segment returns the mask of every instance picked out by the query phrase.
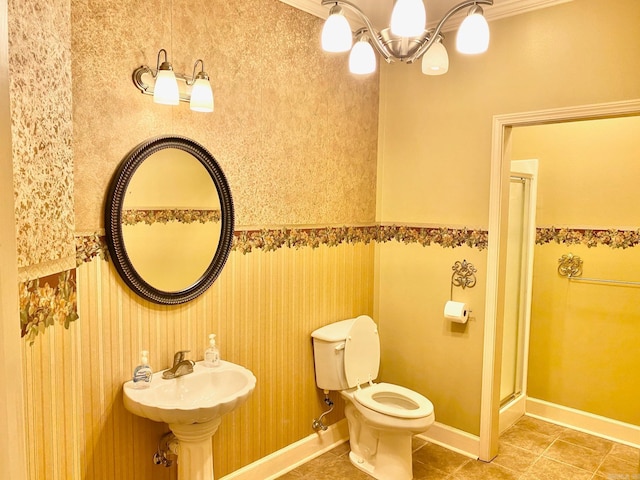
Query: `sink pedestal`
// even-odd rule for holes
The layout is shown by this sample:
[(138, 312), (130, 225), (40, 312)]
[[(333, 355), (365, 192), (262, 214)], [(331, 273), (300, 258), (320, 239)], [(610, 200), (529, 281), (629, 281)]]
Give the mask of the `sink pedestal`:
[[(220, 361), (220, 366), (212, 369), (197, 362), (193, 367), (193, 372), (176, 378), (163, 379), (161, 371), (153, 374), (153, 382), (145, 389), (136, 388), (131, 379), (123, 384), (123, 400), (125, 408), (134, 414), (147, 419), (168, 424), (177, 441), (168, 446), (170, 450), (178, 455), (178, 480), (213, 480), (213, 460), (212, 437), (219, 427), (223, 416), (236, 409), (248, 399), (256, 385), (256, 378), (250, 370), (227, 361)], [(152, 459), (157, 465), (163, 458), (156, 452)]]
[(205, 423), (185, 424), (169, 424), (170, 429), (178, 440), (178, 480), (214, 480), (212, 438), (221, 423), (221, 416)]

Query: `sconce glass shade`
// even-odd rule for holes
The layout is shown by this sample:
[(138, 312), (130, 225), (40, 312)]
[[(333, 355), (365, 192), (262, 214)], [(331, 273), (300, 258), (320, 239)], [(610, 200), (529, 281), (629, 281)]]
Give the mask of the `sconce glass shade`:
[(422, 73), (426, 75), (441, 75), (447, 73), (449, 66), (449, 60), (447, 51), (439, 38), (431, 46), (424, 55), (422, 59)]
[(370, 43), (365, 39), (361, 39), (354, 44), (349, 56), (349, 71), (354, 74), (365, 75), (375, 72), (376, 68), (376, 58), (375, 53)]
[(469, 54), (479, 54), (487, 51), (489, 44), (490, 35), (488, 23), (482, 14), (483, 12), (479, 6), (475, 6), (470, 9), (469, 14), (463, 21), (458, 30), (456, 41), (456, 48), (460, 53)]
[(158, 71), (156, 76), (153, 96), (155, 103), (169, 105), (179, 105), (179, 89), (175, 75), (170, 67), (163, 69), (164, 63), (163, 64)]
[(330, 9), (330, 14), (323, 27), (321, 39), (322, 49), (327, 52), (340, 53), (350, 51), (352, 44), (352, 35), (351, 28), (348, 21), (342, 13), (342, 8), (336, 5)]
[(426, 11), (422, 0), (397, 0), (392, 11), (390, 27), (392, 34), (403, 37), (415, 37), (420, 35), (424, 32), (426, 23)]
[(196, 78), (191, 91), (190, 108), (191, 110), (201, 112), (213, 112), (214, 108), (214, 98), (211, 86), (209, 80), (205, 78)]

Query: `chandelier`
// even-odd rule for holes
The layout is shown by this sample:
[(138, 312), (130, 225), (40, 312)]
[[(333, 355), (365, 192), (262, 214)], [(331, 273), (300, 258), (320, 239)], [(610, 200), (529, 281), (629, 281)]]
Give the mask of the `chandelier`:
[[(429, 75), (441, 75), (448, 71), (449, 63), (448, 54), (442, 42), (443, 36), (441, 30), (450, 17), (461, 10), (469, 8), (468, 13), (458, 29), (456, 40), (456, 49), (463, 54), (478, 54), (487, 51), (489, 43), (489, 28), (480, 4), (493, 5), (493, 0), (470, 0), (464, 1), (451, 8), (433, 28), (426, 29), (426, 11), (422, 0), (396, 0), (391, 15), (390, 27), (378, 31), (374, 28), (370, 20), (358, 6), (347, 0), (322, 0), (322, 6), (332, 6), (322, 31), (322, 49), (328, 52), (346, 52), (350, 50), (349, 61), (349, 68), (352, 73), (362, 75), (373, 73), (376, 68), (376, 56), (374, 50), (388, 63), (399, 61), (411, 64), (422, 57), (422, 73)], [(355, 31), (355, 44), (351, 27), (343, 12), (343, 6), (356, 13), (365, 26)]]

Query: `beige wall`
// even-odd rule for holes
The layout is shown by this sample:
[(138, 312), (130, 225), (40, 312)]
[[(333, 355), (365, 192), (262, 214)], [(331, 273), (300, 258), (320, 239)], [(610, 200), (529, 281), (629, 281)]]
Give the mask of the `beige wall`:
[[(363, 80), (349, 75), (345, 59), (324, 54), (317, 46), (322, 24), (320, 20), (274, 0), (250, 2), (214, 0), (154, 0), (133, 5), (115, 0), (100, 2), (72, 0), (73, 99), (76, 231), (93, 231), (102, 226), (102, 207), (109, 179), (120, 161), (132, 147), (152, 135), (173, 134), (191, 137), (209, 149), (224, 170), (235, 198), (236, 226), (271, 226), (299, 224), (346, 224), (374, 222), (378, 84), (376, 75)], [(195, 59), (202, 58), (215, 94), (215, 111), (211, 114), (193, 113), (186, 102), (177, 107), (157, 105), (135, 88), (130, 76), (136, 67), (144, 63), (155, 68), (158, 49), (166, 48), (175, 71), (191, 73)]]
[(7, 1), (1, 0), (0, 7), (0, 202), (0, 387), (0, 462), (3, 466), (3, 474), (9, 478), (24, 478), (26, 471), (26, 463), (22, 389), (22, 364), (20, 350), (17, 298), (18, 290), (17, 252), (13, 187), (13, 172), (12, 155), (9, 74)]
[[(639, 98), (640, 34), (636, 26), (640, 4), (634, 0), (616, 0), (605, 3), (593, 0), (576, 0), (565, 4), (491, 22), (491, 44), (488, 53), (477, 57), (465, 57), (454, 52), (454, 34), (448, 35), (445, 41), (450, 57), (450, 71), (442, 77), (422, 76), (419, 65), (383, 66), (381, 76), (378, 206), (378, 220), (387, 223), (394, 222), (476, 226), (487, 228), (489, 212), (489, 186), (492, 116), (500, 114)], [(438, 369), (452, 351), (442, 352), (439, 345), (447, 344), (473, 366), (456, 373), (458, 381), (466, 385), (466, 396), (453, 402), (434, 401), (437, 419), (473, 434), (479, 433), (481, 351), (483, 338), (484, 317), (478, 314), (475, 324), (470, 324), (465, 340), (451, 338), (446, 330), (394, 348), (383, 348), (385, 378), (390, 381), (403, 377), (403, 372), (419, 368), (426, 370), (416, 389), (431, 398), (443, 399), (450, 389), (450, 369)], [(443, 320), (435, 314), (442, 302), (441, 295), (408, 295), (415, 287), (411, 281), (417, 277), (434, 279), (443, 291), (449, 283), (437, 262), (443, 251), (438, 246), (405, 253), (406, 276), (392, 279), (380, 274), (378, 315), (382, 332), (392, 330), (411, 331), (415, 324), (413, 312), (433, 311), (431, 329)], [(379, 246), (380, 272), (397, 263), (395, 245), (386, 244)], [(480, 281), (473, 294), (484, 299), (484, 284)], [(479, 270), (480, 277), (487, 271)]]
[(18, 264), (21, 279), (32, 279), (75, 267), (74, 229), (72, 129), (71, 52), (70, 4), (68, 0), (56, 0), (44, 3), (10, 0), (8, 4), (9, 38), (10, 97), (12, 132), (12, 152), (14, 168), (15, 212), (16, 219)]
[[(63, 257), (56, 249), (59, 243), (74, 257), (74, 223), (79, 249), (103, 229), (102, 210), (109, 180), (124, 156), (141, 141), (161, 133), (191, 137), (211, 151), (227, 175), (235, 201), (237, 228), (276, 228), (306, 225), (320, 227), (371, 224), (375, 220), (376, 146), (378, 115), (378, 75), (359, 80), (349, 75), (344, 59), (327, 56), (317, 47), (322, 21), (275, 0), (243, 1), (154, 0), (150, 2), (63, 0), (48, 2), (14, 0), (11, 4), (12, 113), (16, 196), (29, 202), (16, 204), (18, 224), (37, 223), (37, 233), (21, 228), (17, 238), (26, 267), (39, 266), (51, 255)], [(134, 417), (123, 409), (121, 386), (130, 376), (142, 349), (150, 349), (152, 365), (158, 370), (168, 366), (176, 349), (192, 349), (193, 358), (202, 358), (209, 332), (218, 333), (223, 358), (245, 365), (255, 373), (259, 384), (247, 405), (225, 419), (213, 443), (217, 478), (312, 434), (311, 423), (324, 406), (314, 383), (310, 332), (321, 325), (360, 314), (372, 314), (374, 244), (361, 242), (291, 248), (278, 245), (268, 251), (255, 248), (251, 253), (233, 252), (221, 277), (203, 297), (184, 306), (162, 307), (145, 302), (128, 291), (111, 264), (97, 257), (82, 262), (77, 269), (78, 320), (68, 325), (43, 323), (32, 345), (22, 341), (25, 389), (29, 479), (124, 479), (175, 478), (176, 470), (153, 466), (152, 455), (166, 426)], [(203, 58), (217, 100), (214, 114), (192, 113), (186, 103), (176, 107), (159, 106), (135, 88), (130, 78), (134, 68), (144, 63), (155, 67), (157, 50), (165, 47), (176, 71), (190, 73), (195, 59)], [(33, 131), (47, 127), (41, 134), (51, 142), (29, 149)], [(328, 420), (333, 423), (342, 417), (341, 402)], [(33, 72), (36, 67), (50, 75), (44, 83)], [(65, 185), (63, 195), (57, 195), (57, 186)]]
[[(639, 398), (640, 386), (636, 380), (637, 346), (640, 341), (640, 288), (595, 284), (571, 282), (557, 274), (558, 259), (569, 252), (584, 260), (583, 277), (639, 281), (640, 253), (637, 247), (624, 249), (601, 245), (592, 247), (553, 242), (535, 246), (528, 394), (533, 397), (640, 426), (640, 414), (629, 398)], [(518, 128), (512, 132), (512, 158), (538, 158), (540, 162), (538, 188), (537, 226), (569, 229), (586, 228), (610, 230), (630, 228), (638, 234), (640, 203), (636, 185), (640, 170), (637, 159), (640, 152), (637, 134), (640, 129), (640, 116)]]
[[(310, 332), (334, 319), (351, 318), (361, 313), (372, 314), (373, 245), (362, 244), (300, 249), (284, 248), (274, 252), (233, 253), (216, 283), (200, 298), (179, 307), (156, 306), (140, 299), (127, 288), (108, 262), (96, 259), (78, 267), (80, 319), (67, 330), (51, 327), (31, 345), (23, 344), (25, 372), (30, 477), (36, 479), (148, 480), (175, 479), (176, 469), (155, 466), (152, 461), (159, 437), (169, 429), (166, 425), (139, 418), (126, 411), (122, 399), (122, 382), (128, 380), (143, 348), (150, 350), (150, 362), (156, 371), (167, 367), (175, 351), (190, 348), (192, 358), (203, 359), (209, 332), (217, 332), (222, 358), (248, 367), (257, 377), (257, 386), (247, 403), (224, 418), (213, 443), (216, 479), (313, 433), (311, 422), (323, 410), (322, 393), (315, 386)], [(327, 418), (330, 423), (342, 418), (341, 400), (334, 394), (338, 409)]]

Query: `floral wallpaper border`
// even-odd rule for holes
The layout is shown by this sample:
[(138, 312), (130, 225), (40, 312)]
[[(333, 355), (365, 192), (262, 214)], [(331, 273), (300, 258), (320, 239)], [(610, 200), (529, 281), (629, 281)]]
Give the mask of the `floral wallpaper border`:
[(464, 245), (477, 248), (481, 250), (487, 247), (488, 238), (486, 231), (449, 228), (445, 227), (432, 227), (388, 226), (378, 225), (376, 226), (303, 228), (291, 228), (236, 231), (233, 246), (233, 250), (246, 254), (256, 249), (267, 251), (274, 251), (283, 247), (298, 248), (307, 247), (316, 248), (321, 245), (334, 246), (344, 243), (348, 244), (363, 243), (367, 244), (374, 241), (383, 243), (393, 240), (407, 244), (418, 243), (424, 246), (435, 244), (445, 247), (456, 247)]
[(21, 335), (32, 345), (39, 334), (43, 334), (46, 328), (56, 324), (61, 325), (68, 329), (71, 323), (79, 318), (77, 306), (76, 270), (72, 269), (60, 273), (19, 283), (20, 322), (21, 326)]
[(584, 245), (590, 248), (600, 245), (623, 249), (633, 247), (640, 245), (640, 229), (636, 230), (602, 229), (585, 229), (545, 227), (540, 227), (536, 229), (536, 244), (541, 245), (554, 242), (558, 244), (577, 245)]
[[(232, 250), (246, 254), (255, 250), (272, 251), (285, 247), (294, 248), (332, 246), (347, 244), (396, 241), (407, 244), (417, 243), (423, 246), (438, 245), (444, 248), (451, 248), (466, 246), (483, 250), (488, 247), (488, 234), (487, 230), (461, 228), (404, 226), (394, 225), (370, 225), (370, 226), (298, 228), (290, 228), (251, 230), (239, 230), (235, 232)], [(536, 232), (536, 245), (552, 243), (572, 245), (581, 244), (591, 248), (600, 245), (615, 248), (628, 248), (640, 245), (640, 230), (602, 229), (585, 229), (546, 227), (537, 227)], [(108, 260), (108, 253), (104, 237), (97, 234), (76, 237), (77, 266), (98, 256)]]
[[(246, 254), (255, 250), (272, 251), (285, 247), (294, 248), (329, 246), (336, 246), (342, 244), (369, 243), (374, 241), (383, 243), (395, 240), (406, 244), (418, 243), (423, 246), (438, 245), (447, 248), (466, 246), (483, 250), (488, 246), (488, 232), (483, 230), (463, 229), (444, 227), (424, 227), (372, 225), (368, 226), (299, 228), (290, 228), (251, 230), (235, 230), (232, 250)], [(78, 266), (97, 257), (108, 260), (108, 252), (104, 236), (96, 234), (76, 236), (76, 262)]]
[[(295, 248), (330, 246), (348, 244), (395, 241), (406, 244), (419, 244), (423, 246), (438, 245), (444, 248), (466, 246), (483, 250), (488, 247), (488, 232), (484, 230), (462, 228), (385, 225), (371, 225), (367, 226), (263, 229), (259, 230), (240, 230), (235, 232), (232, 250), (246, 254), (255, 250), (274, 251), (284, 247)], [(49, 326), (57, 324), (69, 328), (70, 323), (78, 319), (76, 277), (75, 270), (68, 270), (61, 273), (19, 283), (21, 334), (31, 344)], [(536, 245), (552, 243), (593, 247), (601, 245), (613, 248), (630, 248), (640, 245), (640, 230), (559, 228), (553, 227), (538, 227), (536, 231)], [(103, 234), (76, 235), (76, 261), (77, 267), (97, 257), (108, 261), (108, 251)]]
[(189, 209), (125, 209), (122, 213), (123, 224), (128, 225), (134, 225), (138, 223), (142, 223), (150, 225), (154, 223), (166, 223), (174, 221), (181, 223), (206, 223), (211, 222), (216, 223), (221, 221), (221, 210)]

